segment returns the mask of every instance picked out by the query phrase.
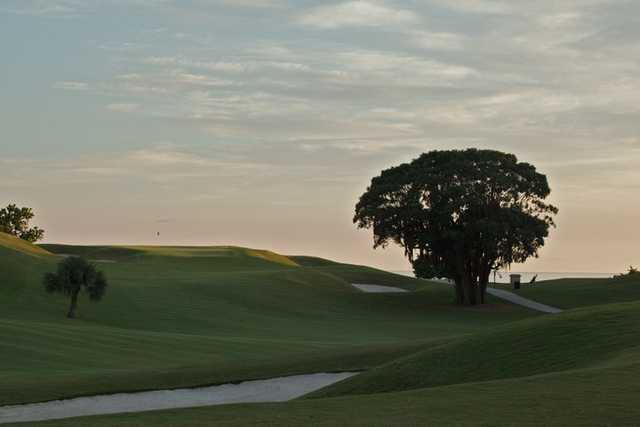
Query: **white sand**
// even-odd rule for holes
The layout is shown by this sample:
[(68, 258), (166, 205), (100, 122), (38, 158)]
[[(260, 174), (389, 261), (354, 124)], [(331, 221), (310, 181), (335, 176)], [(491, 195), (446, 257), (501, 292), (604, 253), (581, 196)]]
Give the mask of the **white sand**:
[(398, 287), (384, 286), (379, 285), (363, 284), (353, 284), (351, 285), (362, 291), (368, 293), (405, 293), (410, 291)]
[(104, 414), (147, 411), (152, 410), (205, 406), (235, 403), (264, 402), (277, 402), (288, 401), (355, 375), (357, 373), (318, 373), (320, 374), (302, 375), (244, 382), (237, 384), (229, 384), (199, 388), (127, 393), (77, 398), (40, 403), (0, 407), (0, 423), (35, 421)]

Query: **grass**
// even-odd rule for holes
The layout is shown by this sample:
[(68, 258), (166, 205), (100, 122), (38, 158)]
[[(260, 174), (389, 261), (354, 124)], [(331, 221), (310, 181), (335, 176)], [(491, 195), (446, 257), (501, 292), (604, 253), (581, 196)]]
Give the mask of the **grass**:
[(532, 286), (525, 284), (519, 291), (513, 291), (525, 297), (550, 305), (566, 309), (631, 301), (640, 300), (640, 275), (611, 279), (590, 279), (586, 278), (574, 279), (564, 279), (540, 282)]
[(640, 361), (640, 302), (599, 306), (566, 312), (560, 315), (548, 316), (512, 323), (492, 330), (453, 340), (384, 365), (314, 393), (312, 397), (329, 397), (353, 394), (368, 394), (407, 390), (462, 383), (521, 377), (566, 370), (599, 366), (615, 360), (623, 353), (628, 357), (634, 356)]
[[(584, 307), (547, 317), (494, 299), (485, 307), (461, 308), (453, 306), (449, 287), (371, 269), (307, 256), (286, 256), (267, 251), (233, 247), (33, 246), (0, 234), (0, 405), (100, 393), (192, 386), (324, 371), (364, 370), (368, 371), (296, 401), (279, 404), (246, 404), (69, 419), (35, 424), (46, 426), (125, 426), (368, 425), (637, 425), (640, 414), (637, 398), (640, 393), (640, 287), (634, 278), (613, 280), (583, 279), (543, 282), (519, 291), (523, 296), (564, 308)], [(79, 320), (65, 320), (66, 298), (44, 294), (40, 281), (43, 272), (54, 268), (61, 254), (87, 256), (105, 271), (111, 284), (106, 299), (97, 305), (81, 299)], [(363, 283), (396, 286), (415, 291), (409, 294), (364, 294), (348, 284)]]
[(30, 255), (36, 257), (46, 257), (51, 255), (51, 253), (40, 247), (29, 243), (23, 240), (8, 234), (0, 232), (0, 249), (4, 257), (8, 257), (12, 256), (12, 253), (18, 253)]
[(471, 426), (549, 425), (620, 426), (637, 424), (640, 414), (637, 398), (640, 393), (640, 352), (638, 336), (640, 331), (640, 301), (578, 310), (560, 315), (516, 322), (487, 332), (434, 345), (431, 349), (419, 352), (333, 386), (310, 398), (279, 404), (243, 404), (70, 419), (34, 424), (45, 427), (71, 427), (89, 425), (100, 427), (116, 426), (125, 427), (143, 425), (200, 427), (214, 424), (220, 426), (295, 426), (300, 425), (337, 426), (440, 425)]
[[(451, 305), (452, 295), (445, 287), (368, 268), (321, 261), (305, 266), (300, 258), (282, 256), (271, 252), (231, 247), (81, 247), (54, 245), (18, 250), (12, 246), (16, 241), (2, 237), (10, 243), (0, 248), (0, 269), (3, 273), (0, 291), (0, 404), (32, 402), (88, 394), (192, 386), (303, 373), (368, 369), (448, 339), (535, 315), (526, 310), (496, 301), (488, 307), (461, 310)], [(40, 282), (43, 272), (53, 269), (60, 258), (46, 252), (81, 255), (94, 259), (111, 282), (105, 300), (97, 304), (80, 299), (79, 319), (67, 320), (64, 316), (68, 302), (65, 297), (45, 294)], [(348, 285), (351, 281), (389, 284), (420, 290), (412, 295), (377, 295), (360, 293)]]
[(159, 427), (180, 426), (188, 427), (223, 426), (393, 426), (572, 426), (636, 426), (640, 415), (640, 407), (637, 403), (640, 389), (637, 379), (640, 375), (640, 363), (621, 366), (593, 368), (513, 379), (437, 387), (412, 391), (321, 399), (303, 400), (277, 404), (253, 404), (231, 405), (68, 419), (33, 424), (44, 427), (77, 427), (89, 425), (96, 427), (132, 427), (151, 425)]

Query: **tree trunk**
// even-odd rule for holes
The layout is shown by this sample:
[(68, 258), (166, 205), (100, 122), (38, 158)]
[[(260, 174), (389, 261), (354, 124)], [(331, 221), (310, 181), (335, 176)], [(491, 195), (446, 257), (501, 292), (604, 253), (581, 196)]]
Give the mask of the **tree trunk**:
[(476, 279), (469, 274), (467, 272), (464, 276), (464, 286), (467, 300), (467, 304), (473, 306), (477, 305), (477, 283)]
[(491, 265), (484, 264), (482, 271), (481, 269), (479, 280), (480, 278), (480, 294), (481, 304), (486, 304), (486, 290), (488, 285), (489, 279), (491, 272)]
[(72, 319), (76, 317), (77, 302), (79, 291), (80, 290), (77, 290), (72, 292), (71, 296), (71, 300), (69, 310), (67, 315), (67, 319), (68, 318)]
[(459, 305), (464, 305), (465, 303), (465, 297), (464, 286), (461, 280), (455, 280), (456, 303)]
[(489, 275), (489, 273), (483, 272), (480, 277), (479, 289), (480, 295), (480, 303), (485, 305), (486, 301), (486, 291), (488, 283)]

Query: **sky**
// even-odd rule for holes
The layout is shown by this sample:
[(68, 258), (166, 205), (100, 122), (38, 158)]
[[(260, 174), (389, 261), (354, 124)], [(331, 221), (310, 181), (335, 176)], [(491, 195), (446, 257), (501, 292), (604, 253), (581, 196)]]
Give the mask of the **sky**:
[(490, 148), (511, 152), (549, 176), (553, 201), (560, 209), (556, 228), (539, 258), (513, 268), (520, 271), (619, 272), (640, 259), (640, 2), (633, 0), (405, 0), (329, 1), (297, 0), (1, 0), (0, 5), (0, 202), (32, 206), (49, 242), (85, 244), (159, 244), (238, 245), (269, 249), (288, 254), (308, 254), (395, 270), (410, 269), (398, 247), (373, 251), (371, 231), (357, 230), (352, 221), (356, 201), (377, 173), (434, 149)]

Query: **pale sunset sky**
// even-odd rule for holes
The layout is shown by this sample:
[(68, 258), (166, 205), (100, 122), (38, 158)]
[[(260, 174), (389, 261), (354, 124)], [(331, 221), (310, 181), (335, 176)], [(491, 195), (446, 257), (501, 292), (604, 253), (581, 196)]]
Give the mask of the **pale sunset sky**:
[(513, 269), (522, 271), (619, 272), (640, 260), (640, 0), (407, 0), (329, 1), (295, 0), (0, 0), (0, 129), (0, 204), (16, 203), (33, 207), (49, 242), (85, 244), (157, 244), (238, 245), (269, 249), (287, 254), (305, 254), (396, 270), (409, 269), (398, 248), (372, 251), (371, 231), (358, 231), (352, 223), (354, 205), (374, 174), (431, 150), (474, 147), (509, 151), (549, 176), (553, 201), (560, 209), (556, 228), (539, 259)]

